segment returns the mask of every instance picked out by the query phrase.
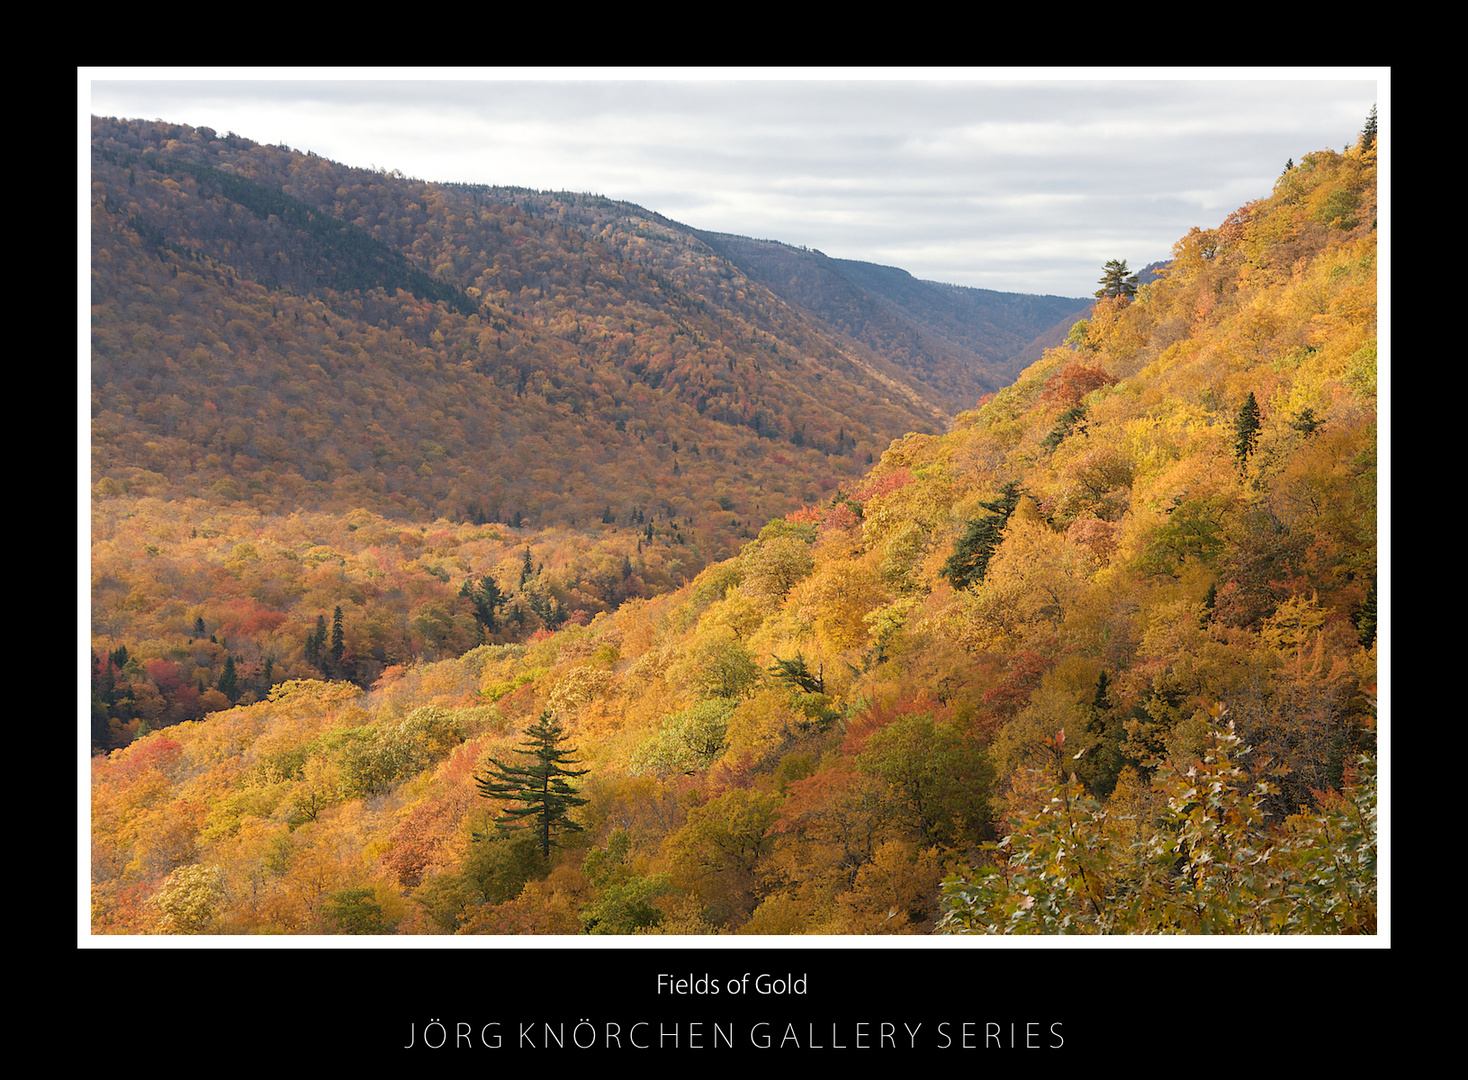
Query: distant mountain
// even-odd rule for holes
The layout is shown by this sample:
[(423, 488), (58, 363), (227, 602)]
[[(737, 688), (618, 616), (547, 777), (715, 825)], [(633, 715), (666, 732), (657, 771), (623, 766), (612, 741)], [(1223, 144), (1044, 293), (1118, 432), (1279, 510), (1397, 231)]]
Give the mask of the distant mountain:
[(930, 388), (952, 412), (971, 407), (978, 398), (1008, 384), (1026, 364), (1032, 344), (1059, 322), (1067, 327), (1085, 314), (1090, 300), (998, 292), (921, 280), (898, 268), (851, 260), (829, 258), (824, 253), (773, 242), (699, 231), (699, 237), (777, 295), (812, 312), (834, 328), (887, 357), (915, 381)]
[[(265, 693), (283, 679), (330, 675), (369, 684), (390, 668), (488, 643), (512, 643), (679, 587), (759, 534), (766, 522), (851, 492), (894, 441), (912, 432), (934, 435), (1006, 378), (1016, 350), (1055, 319), (1046, 298), (1008, 297), (916, 282), (901, 271), (801, 254), (783, 280), (758, 253), (795, 249), (700, 234), (641, 207), (578, 193), (422, 182), (183, 124), (93, 118), (90, 230), (93, 633), (101, 652), (129, 651), (118, 675), (153, 690), (105, 695), (95, 744), (105, 748), (128, 736), (113, 725), (197, 718), (223, 680), (230, 702)], [(326, 617), (342, 611), (342, 655), (323, 642)], [(143, 673), (154, 660), (180, 665), (166, 686)]]
[(359, 508), (406, 518), (566, 526), (642, 513), (698, 528), (707, 556), (727, 554), (766, 520), (813, 501), (864, 470), (900, 435), (942, 430), (952, 415), (1008, 381), (1031, 341), (1083, 302), (919, 283), (904, 272), (686, 228), (644, 208), (583, 194), (433, 183), (346, 166), (307, 153), (175, 124), (95, 118), (92, 165), (94, 481), (100, 491), (245, 503), (264, 513)]

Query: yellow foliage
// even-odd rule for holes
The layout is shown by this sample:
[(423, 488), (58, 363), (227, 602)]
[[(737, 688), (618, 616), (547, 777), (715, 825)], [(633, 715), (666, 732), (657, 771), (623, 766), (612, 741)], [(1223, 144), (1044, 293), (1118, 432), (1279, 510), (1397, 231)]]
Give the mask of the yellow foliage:
[(871, 609), (887, 602), (886, 592), (877, 576), (864, 565), (850, 561), (836, 561), (826, 565), (802, 582), (792, 591), (789, 603), (803, 621), (836, 652), (860, 649), (867, 645), (869, 632), (865, 617)]
[(915, 934), (928, 932), (937, 909), (938, 885), (945, 871), (936, 848), (921, 849), (907, 841), (894, 839), (883, 842), (876, 850), (871, 861), (859, 870), (852, 888), (837, 897), (837, 917), (833, 930), (838, 933), (861, 934)]
[(791, 695), (788, 688), (771, 686), (760, 690), (747, 700), (740, 703), (729, 719), (726, 735), (728, 741), (727, 756), (735, 761), (746, 753), (758, 762), (781, 745), (795, 724), (803, 717), (795, 713), (789, 705)]

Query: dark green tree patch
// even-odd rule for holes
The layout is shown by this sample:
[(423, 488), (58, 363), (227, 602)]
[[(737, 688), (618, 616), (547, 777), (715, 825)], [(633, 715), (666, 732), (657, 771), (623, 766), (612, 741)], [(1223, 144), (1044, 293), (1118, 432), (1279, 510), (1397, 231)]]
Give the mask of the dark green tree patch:
[(497, 830), (510, 833), (525, 829), (533, 829), (543, 856), (548, 857), (559, 833), (582, 831), (582, 826), (569, 818), (569, 811), (589, 801), (576, 794), (569, 780), (585, 775), (590, 770), (570, 768), (581, 762), (571, 759), (575, 748), (564, 748), (565, 734), (559, 722), (547, 711), (525, 733), (527, 738), (515, 752), (531, 760), (529, 764), (507, 763), (491, 757), (486, 777), (475, 776), (481, 796), (508, 803), (494, 823)]
[(970, 520), (961, 536), (955, 541), (954, 550), (941, 570), (942, 576), (948, 579), (955, 589), (961, 589), (983, 580), (990, 560), (1000, 545), (1007, 522), (1018, 505), (1021, 493), (1017, 482), (1011, 481), (1002, 490), (999, 498), (991, 502), (981, 502), (980, 506), (991, 512), (986, 516)]

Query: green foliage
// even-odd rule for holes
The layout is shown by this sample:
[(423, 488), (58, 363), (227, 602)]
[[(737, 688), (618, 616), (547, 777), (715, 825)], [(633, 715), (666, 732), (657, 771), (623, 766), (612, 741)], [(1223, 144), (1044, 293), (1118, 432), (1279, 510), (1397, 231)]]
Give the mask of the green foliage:
[(815, 527), (807, 525), (788, 525), (781, 518), (765, 526), (758, 539), (743, 548), (739, 558), (741, 592), (765, 601), (776, 602), (783, 598), (793, 586), (812, 572), (815, 566), (810, 546), (815, 537)]
[(777, 679), (811, 695), (825, 693), (824, 666), (814, 674), (810, 672), (805, 657), (798, 651), (794, 658), (787, 660), (773, 657), (774, 663), (769, 669), (769, 673)]
[(868, 736), (856, 760), (858, 770), (879, 780), (893, 802), (896, 820), (903, 822), (920, 844), (960, 845), (979, 840), (988, 830), (990, 818), (990, 794), (994, 779), (994, 768), (978, 742), (958, 723), (936, 721), (931, 713), (902, 716)]
[[(463, 884), (474, 891), (469, 903), (499, 904), (512, 900), (520, 893), (527, 882), (544, 878), (551, 869), (549, 859), (542, 851), (535, 837), (527, 835), (484, 836), (476, 833), (471, 835), (471, 842), (463, 866)], [(451, 879), (424, 902), (447, 915), (459, 910), (460, 895), (456, 887), (458, 883)]]
[(461, 587), (460, 596), (469, 599), (474, 606), (474, 616), (484, 635), (494, 634), (499, 628), (499, 611), (505, 604), (506, 598), (491, 575), (483, 575), (478, 582), (467, 578)]
[(1377, 105), (1373, 104), (1360, 136), (1360, 145), (1363, 150), (1374, 149), (1376, 144), (1378, 129)]
[(1358, 639), (1363, 648), (1371, 648), (1375, 641), (1377, 630), (1377, 576), (1373, 574), (1368, 593), (1356, 615), (1355, 624), (1358, 631)]
[[(468, 316), (477, 308), (462, 291), (416, 269), (402, 253), (376, 239), (362, 229), (320, 211), (274, 187), (229, 172), (158, 154), (125, 155), (122, 164), (141, 165), (166, 173), (190, 176), (211, 192), (217, 192), (264, 220), (274, 217), (285, 225), (295, 245), (289, 250), (290, 262), (310, 266), (321, 283), (340, 289), (384, 289), (390, 294), (400, 288), (430, 301), (439, 300)], [(166, 246), (162, 230), (149, 228), (144, 238), (161, 249)]]
[(1360, 197), (1354, 192), (1347, 189), (1338, 189), (1331, 192), (1320, 204), (1313, 215), (1316, 220), (1328, 225), (1333, 225), (1343, 230), (1354, 229), (1358, 223), (1355, 212), (1360, 203)]
[(1019, 502), (1020, 492), (1018, 482), (1011, 481), (1003, 488), (999, 498), (991, 502), (980, 502), (980, 506), (991, 511), (989, 515), (969, 520), (962, 535), (955, 541), (953, 553), (944, 564), (941, 573), (958, 590), (983, 580), (989, 563), (1002, 541), (1005, 527)]
[(589, 770), (569, 767), (579, 763), (570, 757), (577, 751), (561, 746), (566, 737), (559, 722), (547, 710), (534, 725), (526, 730), (527, 738), (515, 752), (533, 760), (531, 764), (521, 765), (490, 758), (485, 777), (475, 776), (481, 796), (510, 803), (494, 822), (496, 829), (508, 832), (534, 828), (542, 855), (548, 857), (557, 834), (582, 831), (582, 826), (568, 817), (570, 811), (588, 801), (576, 794), (569, 780), (588, 774)]
[(675, 881), (682, 881), (703, 893), (711, 917), (718, 921), (741, 921), (757, 905), (757, 869), (775, 844), (772, 829), (778, 817), (781, 798), (773, 792), (757, 792), (742, 788), (732, 788), (689, 810), (686, 824), (669, 839), (667, 849), (673, 860)]
[(729, 631), (722, 635), (698, 644), (690, 655), (688, 676), (691, 686), (700, 696), (730, 699), (743, 698), (757, 686), (763, 673), (749, 648)]
[[(412, 899), (424, 909), (434, 924), (446, 933), (453, 933), (477, 906), (484, 902), (485, 894), (476, 887), (468, 871), (461, 873), (444, 873), (425, 881), (412, 891)], [(471, 866), (475, 860), (476, 850), (471, 850), (465, 861)], [(473, 845), (475, 849), (491, 847), (486, 843)], [(501, 901), (514, 898), (512, 894), (500, 898)]]
[(1104, 670), (1098, 676), (1096, 693), (1087, 709), (1085, 734), (1098, 739), (1076, 764), (1076, 772), (1091, 794), (1103, 798), (1111, 795), (1115, 789), (1119, 774), (1127, 761), (1122, 748), (1125, 737), (1122, 714), (1110, 697), (1108, 675)]
[(1201, 760), (1160, 768), (1155, 775), (1156, 816), (1140, 821), (1089, 796), (1076, 778), (1040, 780), (1033, 792), (1032, 809), (1016, 812), (1014, 832), (987, 848), (997, 860), (970, 877), (954, 875), (944, 880), (940, 933), (1064, 934), (1375, 933), (1376, 923), (1376, 790), (1374, 758), (1364, 757), (1343, 795), (1327, 798), (1318, 814), (1291, 818), (1287, 828), (1270, 828), (1263, 809), (1272, 781), (1250, 776), (1240, 762), (1251, 753), (1217, 705)]
[(225, 662), (216, 688), (232, 702), (238, 698), (239, 688), (234, 659), (233, 655), (226, 655)]
[(634, 775), (650, 772), (661, 774), (674, 773), (691, 774), (708, 768), (723, 752), (727, 745), (726, 733), (729, 719), (736, 707), (736, 702), (727, 698), (715, 698), (701, 702), (668, 717), (659, 733), (634, 751), (630, 768)]
[(372, 888), (354, 888), (339, 891), (328, 897), (322, 908), (323, 917), (333, 933), (356, 935), (372, 935), (384, 932), (384, 922), (382, 909)]
[(367, 797), (385, 792), (401, 779), (416, 775), (442, 758), (463, 740), (454, 714), (436, 705), (417, 708), (397, 724), (354, 729), (348, 733), (340, 760), (342, 794), (346, 797)]
[(580, 916), (584, 932), (591, 935), (627, 935), (650, 929), (664, 922), (666, 914), (652, 902), (671, 891), (668, 875), (662, 874), (646, 877), (636, 874), (629, 860), (630, 838), (625, 830), (617, 829), (610, 835), (606, 848), (593, 850), (583, 863), (582, 870), (596, 891), (596, 898), (581, 909)]
[(1246, 463), (1248, 458), (1256, 451), (1261, 427), (1259, 406), (1252, 390), (1236, 415), (1235, 424), (1236, 439), (1235, 444), (1235, 456), (1241, 467)]
[(1063, 411), (1058, 418), (1055, 425), (1042, 442), (1042, 446), (1047, 450), (1053, 452), (1064, 439), (1068, 437), (1079, 423), (1085, 419), (1087, 410), (1084, 404), (1076, 404)]
[(1139, 276), (1130, 273), (1126, 261), (1113, 259), (1107, 262), (1103, 270), (1103, 276), (1097, 282), (1102, 286), (1094, 294), (1096, 298), (1135, 297), (1138, 288)]
[(225, 896), (220, 868), (190, 865), (176, 868), (148, 903), (156, 914), (158, 932), (173, 934), (202, 934), (210, 931)]
[(1098, 346), (1088, 341), (1088, 333), (1090, 324), (1089, 319), (1081, 319), (1072, 325), (1065, 340), (1065, 344), (1071, 345), (1078, 350), (1094, 352), (1098, 350)]
[(1221, 497), (1196, 497), (1178, 501), (1170, 510), (1166, 521), (1152, 533), (1144, 553), (1138, 562), (1138, 569), (1145, 573), (1175, 574), (1190, 558), (1211, 566), (1225, 547), (1224, 516), (1227, 500)]
[(783, 660), (776, 656), (768, 672), (775, 679), (791, 687), (790, 707), (805, 717), (802, 727), (825, 731), (842, 715), (833, 705), (832, 698), (825, 692), (824, 663), (812, 674), (804, 655), (798, 652), (792, 659)]

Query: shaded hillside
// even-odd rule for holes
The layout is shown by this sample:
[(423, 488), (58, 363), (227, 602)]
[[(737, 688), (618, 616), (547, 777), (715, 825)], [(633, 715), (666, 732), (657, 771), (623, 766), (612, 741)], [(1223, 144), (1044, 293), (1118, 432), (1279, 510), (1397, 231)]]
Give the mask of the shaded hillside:
[(274, 513), (304, 507), (362, 508), (411, 518), (552, 525), (640, 513), (697, 525), (723, 513), (727, 553), (749, 527), (831, 490), (906, 430), (936, 430), (948, 415), (928, 390), (866, 347), (850, 342), (750, 280), (687, 232), (635, 208), (587, 197), (439, 185), (355, 169), (295, 151), (172, 124), (95, 120), (92, 238), (94, 479), (99, 493), (211, 498)]
[(891, 359), (913, 379), (935, 388), (949, 409), (960, 410), (1011, 381), (1024, 365), (1018, 359), (1040, 334), (1060, 322), (1069, 327), (1090, 304), (1083, 300), (998, 292), (918, 280), (902, 269), (863, 262), (829, 258), (822, 253), (773, 242), (700, 231), (700, 237), (778, 295), (817, 314), (830, 325)]

